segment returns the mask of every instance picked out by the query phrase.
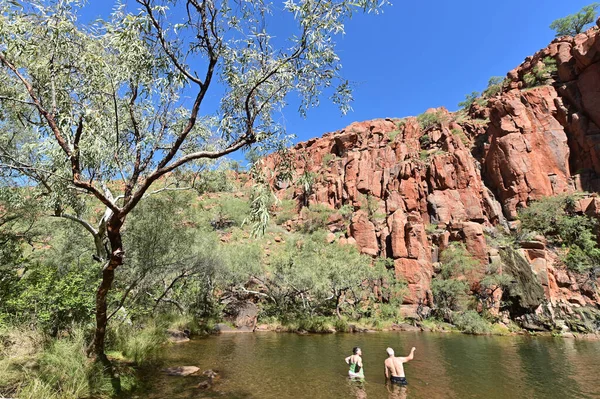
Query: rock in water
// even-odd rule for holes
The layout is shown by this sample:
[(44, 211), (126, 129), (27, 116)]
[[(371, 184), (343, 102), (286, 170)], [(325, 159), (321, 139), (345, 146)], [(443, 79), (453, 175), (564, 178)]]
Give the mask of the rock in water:
[(176, 367), (172, 367), (163, 369), (162, 372), (172, 376), (187, 376), (196, 373), (200, 370), (198, 367), (192, 366), (180, 366)]

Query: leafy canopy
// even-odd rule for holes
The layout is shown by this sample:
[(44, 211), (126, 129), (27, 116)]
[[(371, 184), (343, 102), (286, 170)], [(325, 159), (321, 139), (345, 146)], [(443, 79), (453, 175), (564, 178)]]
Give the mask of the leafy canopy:
[(553, 21), (550, 28), (556, 32), (556, 37), (567, 36), (573, 36), (582, 32), (586, 26), (594, 22), (597, 14), (597, 10), (600, 5), (600, 3), (593, 3), (584, 7), (577, 13)]

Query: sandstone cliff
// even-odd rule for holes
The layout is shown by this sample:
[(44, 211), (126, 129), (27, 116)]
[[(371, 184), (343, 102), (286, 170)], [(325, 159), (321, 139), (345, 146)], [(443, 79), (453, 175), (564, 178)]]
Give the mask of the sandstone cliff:
[[(555, 321), (583, 306), (599, 306), (600, 298), (593, 282), (566, 270), (552, 250), (546, 248), (543, 237), (536, 241), (523, 243), (510, 257), (503, 248), (490, 242), (498, 230), (518, 229), (517, 211), (533, 200), (568, 192), (595, 192), (599, 186), (600, 158), (600, 29), (594, 28), (575, 37), (559, 38), (509, 73), (499, 93), (483, 102), (476, 103), (466, 112), (450, 113), (444, 109), (429, 109), (435, 121), (428, 124), (414, 117), (376, 120), (354, 123), (344, 129), (296, 145), (289, 153), (297, 176), (314, 173), (314, 181), (308, 194), (303, 188), (278, 184), (278, 195), (283, 198), (295, 198), (299, 204), (322, 204), (334, 210), (350, 209), (352, 214), (345, 219), (338, 213), (331, 215), (328, 227), (340, 243), (357, 245), (363, 253), (392, 259), (396, 274), (407, 281), (410, 293), (405, 299), (406, 305), (431, 304), (430, 282), (435, 273), (439, 254), (453, 241), (464, 242), (470, 253), (481, 262), (480, 276), (490, 262), (498, 261), (507, 272), (543, 289), (543, 297), (524, 300), (512, 316), (520, 316), (524, 325), (534, 315), (542, 315)], [(590, 194), (580, 201), (581, 212), (600, 216), (600, 199)], [(555, 60), (556, 72), (535, 83), (531, 79), (550, 60)], [(266, 161), (269, 170), (276, 170), (281, 159), (275, 154)], [(477, 278), (470, 276), (474, 291)], [(299, 214), (296, 224), (303, 222)]]

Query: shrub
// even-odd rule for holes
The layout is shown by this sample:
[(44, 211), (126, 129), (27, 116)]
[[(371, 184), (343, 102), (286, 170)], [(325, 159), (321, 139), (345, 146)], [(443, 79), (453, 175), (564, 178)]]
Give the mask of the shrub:
[(428, 148), (431, 144), (431, 139), (429, 135), (425, 134), (419, 138), (420, 147), (423, 148)]
[(433, 127), (441, 125), (446, 119), (446, 115), (444, 115), (443, 111), (439, 110), (439, 111), (424, 113), (418, 116), (417, 115), (417, 120), (422, 130), (426, 130)]
[(467, 334), (485, 334), (490, 333), (491, 329), (490, 323), (479, 315), (476, 311), (468, 310), (469, 311), (459, 312), (454, 314), (452, 319), (454, 324), (463, 332)]
[(340, 318), (338, 318), (334, 320), (333, 326), (337, 333), (338, 332), (349, 332), (349, 325), (346, 319)]
[(451, 130), (452, 134), (458, 137), (465, 146), (467, 146), (470, 144), (468, 139), (464, 132), (461, 130), (457, 128), (455, 128)]
[(551, 75), (557, 71), (556, 61), (552, 57), (547, 57), (542, 60), (542, 65), (537, 65), (529, 72), (523, 76), (523, 81), (526, 83), (527, 87), (533, 87), (545, 84), (545, 83), (551, 76)]
[(565, 248), (567, 254), (563, 259), (568, 268), (577, 272), (592, 271), (600, 262), (600, 250), (597, 243), (595, 231), (598, 226), (597, 221), (585, 215), (577, 214), (575, 210), (575, 197), (564, 196), (549, 197), (533, 202), (519, 212), (519, 217), (522, 223), (522, 228), (525, 233), (538, 233), (546, 236), (550, 244)]
[(349, 204), (345, 204), (338, 209), (339, 214), (343, 217), (346, 218), (350, 217), (353, 213), (354, 212), (354, 208), (353, 206)]
[(296, 202), (293, 200), (282, 200), (280, 204), (280, 210), (277, 211), (274, 220), (277, 225), (281, 225), (290, 220), (294, 218), (296, 214)]
[(458, 310), (462, 307), (461, 303), (469, 289), (469, 285), (464, 281), (452, 278), (448, 279), (437, 278), (437, 277), (432, 280), (431, 287), (434, 301), (437, 307), (443, 311), (450, 310)]
[(476, 99), (480, 97), (480, 93), (474, 90), (471, 94), (467, 94), (464, 101), (458, 103), (458, 106), (462, 108), (462, 109), (469, 110), (473, 104), (476, 100)]
[(479, 262), (470, 255), (462, 243), (452, 243), (449, 247), (442, 252), (440, 258), (440, 271), (432, 281), (431, 288), (435, 304), (446, 318), (448, 311), (461, 310), (469, 288), (468, 282), (459, 279), (479, 265)]
[(493, 76), (495, 77), (491, 77), (488, 83), (488, 86), (484, 92), (482, 93), (484, 98), (490, 98), (495, 96), (502, 92), (503, 86), (506, 78), (498, 76)]
[(324, 205), (320, 204), (315, 204), (308, 208), (303, 208), (302, 213), (303, 224), (301, 225), (300, 230), (305, 233), (312, 233), (327, 227), (327, 222), (329, 217), (333, 212), (333, 210)]
[(328, 166), (331, 161), (336, 158), (335, 154), (329, 153), (328, 153), (323, 156), (323, 164), (324, 166)]
[(397, 136), (397, 135), (401, 133), (401, 130), (393, 130), (395, 131), (391, 131), (388, 135), (390, 142), (393, 142)]

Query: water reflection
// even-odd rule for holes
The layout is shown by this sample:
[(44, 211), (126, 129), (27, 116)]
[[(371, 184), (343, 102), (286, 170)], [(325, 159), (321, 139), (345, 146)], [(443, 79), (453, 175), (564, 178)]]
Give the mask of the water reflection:
[(386, 384), (386, 388), (388, 392), (388, 399), (406, 399), (408, 398), (407, 394), (408, 388), (405, 386), (401, 386), (387, 382)]

